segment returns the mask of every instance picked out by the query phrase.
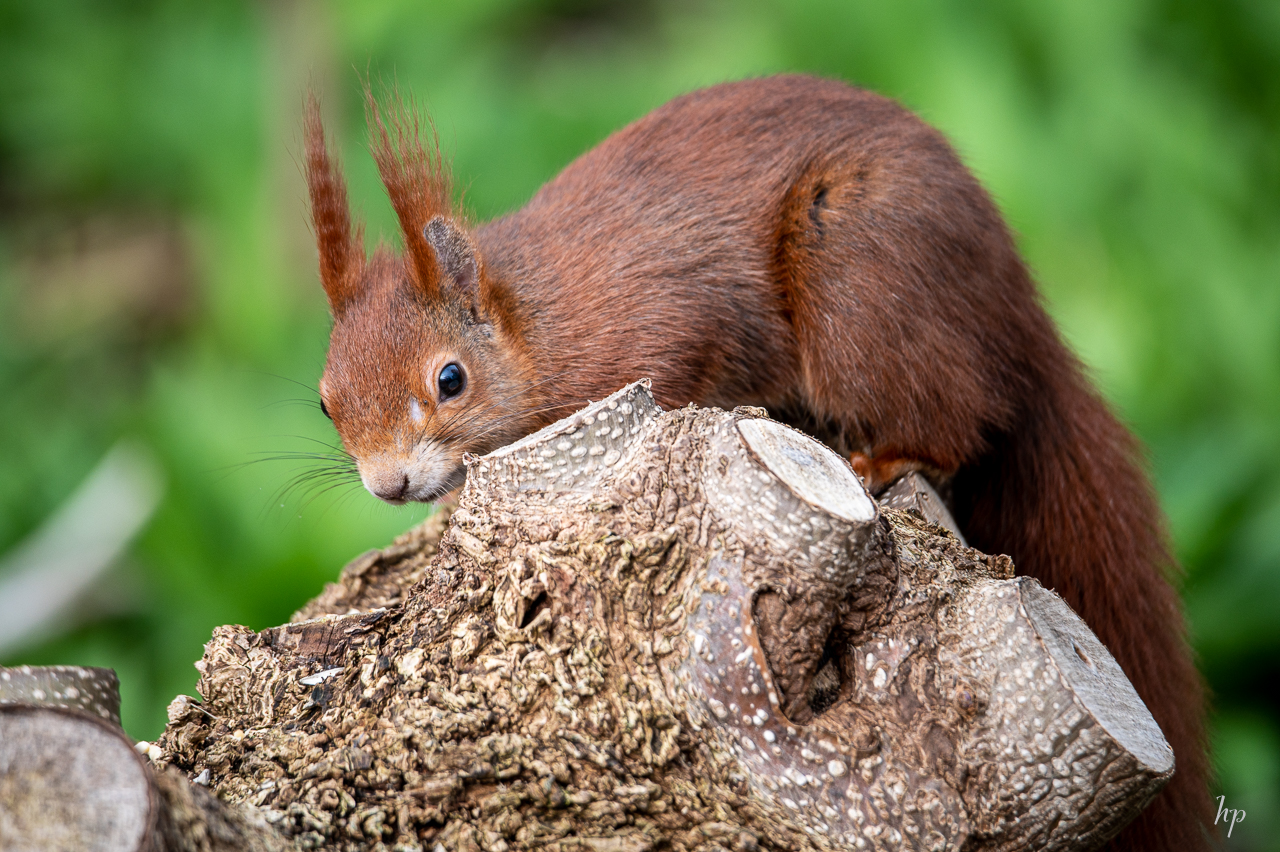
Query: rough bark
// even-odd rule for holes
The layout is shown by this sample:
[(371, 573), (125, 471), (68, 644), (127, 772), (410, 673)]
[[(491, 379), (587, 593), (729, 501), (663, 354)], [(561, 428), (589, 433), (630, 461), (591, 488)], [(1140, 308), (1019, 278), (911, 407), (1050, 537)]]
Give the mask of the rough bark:
[[(121, 849), (187, 850), (376, 849), (518, 850), (778, 849), (1087, 850), (1102, 844), (1146, 804), (1172, 773), (1172, 753), (1111, 656), (1058, 597), (1013, 573), (1008, 558), (986, 556), (963, 546), (941, 498), (915, 473), (873, 502), (843, 459), (754, 409), (659, 411), (642, 383), (470, 465), (460, 503), (381, 551), (359, 558), (290, 624), (258, 632), (235, 626), (216, 629), (199, 667), (202, 700), (176, 698), (152, 769), (104, 721), (66, 710), (42, 710), (93, 727), (113, 748), (93, 746), (141, 803)], [(32, 760), (14, 747), (68, 735), (0, 735), (0, 761)], [(35, 773), (41, 778), (86, 749), (75, 746)], [(0, 726), (34, 711), (17, 706), (0, 711)]]
[(11, 668), (0, 668), (0, 706), (19, 705), (36, 705), (78, 710), (114, 723), (118, 726), (120, 722), (119, 682), (115, 671), (108, 668), (72, 666), (19, 666)]
[(113, 671), (72, 667), (0, 669), (0, 849), (10, 852), (280, 852), (298, 847), (268, 824), (264, 815), (252, 808), (228, 806), (203, 787), (191, 783), (177, 768), (153, 768), (125, 735), (111, 709), (120, 706)]
[[(842, 459), (751, 409), (658, 411), (643, 386), (633, 386), (521, 442), (470, 463), (467, 485), (431, 560), (432, 534), (418, 533), (350, 567), (339, 585), (300, 613), (313, 618), (257, 633), (236, 626), (218, 629), (200, 665), (202, 703), (178, 701), (161, 743), (164, 758), (233, 803), (250, 804), (304, 848), (586, 849), (1090, 849), (1112, 835), (1152, 797), (1172, 772), (1172, 754), (1111, 656), (1056, 596), (1013, 574), (1008, 559), (977, 554), (925, 515), (915, 484), (902, 499), (916, 511), (883, 510), (870, 499)], [(408, 593), (393, 578), (417, 580)]]

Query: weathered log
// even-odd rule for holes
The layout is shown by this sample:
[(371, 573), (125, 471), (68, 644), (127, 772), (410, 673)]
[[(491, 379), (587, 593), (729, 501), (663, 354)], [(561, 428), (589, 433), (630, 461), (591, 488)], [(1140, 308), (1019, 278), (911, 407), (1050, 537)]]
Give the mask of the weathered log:
[(11, 850), (47, 850), (98, 849), (130, 851), (150, 849), (156, 810), (145, 765), (119, 727), (80, 710), (12, 704), (0, 708), (0, 848)]
[(880, 509), (841, 458), (753, 409), (660, 411), (638, 384), (488, 457), (470, 459), (467, 484), (439, 544), (429, 532), (407, 537), (389, 554), (365, 557), (304, 614), (313, 618), (257, 633), (241, 627), (218, 628), (199, 666), (204, 703), (175, 701), (160, 760), (207, 784), (226, 802), (247, 805), (305, 849), (590, 849), (1092, 849), (1117, 832), (1173, 773), (1172, 753), (1109, 653), (1058, 598), (1027, 579), (1013, 579), (1010, 561), (964, 548), (913, 484), (891, 495), (915, 511)]
[(277, 852), (296, 847), (267, 824), (262, 815), (244, 807), (228, 807), (173, 768), (154, 770), (119, 727), (119, 693), (115, 672), (107, 669), (64, 666), (24, 667), (0, 670), (0, 848), (8, 852)]
[(9, 668), (0, 667), (0, 706), (19, 705), (35, 705), (78, 710), (119, 725), (120, 720), (119, 680), (114, 670), (100, 667), (65, 666), (24, 666)]

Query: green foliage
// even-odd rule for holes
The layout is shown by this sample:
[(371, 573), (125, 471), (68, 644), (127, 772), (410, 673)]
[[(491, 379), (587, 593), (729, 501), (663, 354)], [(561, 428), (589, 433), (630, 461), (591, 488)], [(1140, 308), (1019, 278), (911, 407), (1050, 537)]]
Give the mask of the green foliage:
[[(483, 219), (517, 206), (576, 154), (673, 95), (725, 79), (793, 70), (839, 77), (895, 96), (945, 131), (1001, 204), (1067, 338), (1146, 445), (1186, 576), (1184, 591), (1196, 646), (1219, 707), (1218, 756), (1228, 806), (1249, 808), (1231, 848), (1279, 848), (1264, 827), (1280, 823), (1280, 706), (1274, 686), (1280, 638), (1280, 286), (1280, 6), (1260, 0), (898, 2), (635, 2), (584, 0), (260, 4), (174, 0), (104, 4), (74, 0), (0, 0), (0, 554), (20, 541), (60, 504), (120, 436), (138, 436), (157, 454), (168, 480), (163, 504), (113, 576), (114, 604), (87, 611), (73, 628), (7, 661), (101, 663), (121, 670), (128, 730), (143, 738), (159, 732), (169, 696), (193, 690), (192, 664), (213, 624), (277, 624), (359, 550), (384, 543), (426, 511), (386, 509), (361, 491), (279, 495), (305, 461), (253, 461), (259, 453), (300, 453), (337, 438), (312, 404), (327, 332), (296, 163), (302, 94), (309, 83), (320, 91), (372, 239), (396, 231), (365, 146), (359, 75), (412, 94), (434, 117), (471, 211)], [(148, 268), (157, 246), (176, 245), (178, 261)]]

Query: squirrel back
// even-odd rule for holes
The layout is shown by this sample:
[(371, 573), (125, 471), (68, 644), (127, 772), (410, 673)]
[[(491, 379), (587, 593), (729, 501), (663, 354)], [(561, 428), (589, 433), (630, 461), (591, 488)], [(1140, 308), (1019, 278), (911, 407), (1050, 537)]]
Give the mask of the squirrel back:
[(1116, 849), (1205, 849), (1209, 818), (1202, 690), (1186, 641), (1159, 509), (1139, 463), (1138, 446), (1089, 385), (1041, 305), (1033, 283), (995, 206), (938, 133), (888, 99), (832, 81), (786, 76), (720, 85), (679, 98), (612, 135), (545, 185), (523, 209), (472, 229), (454, 208), (438, 147), (423, 147), (405, 113), (393, 113), (390, 129), (370, 97), (376, 156), (405, 237), (403, 260), (382, 249), (367, 262), (350, 222), (341, 178), (328, 156), (314, 103), (308, 122), (308, 168), (323, 277), (335, 320), (321, 396), (370, 491), (391, 502), (434, 499), (462, 482), (462, 451), (486, 453), (640, 377), (649, 377), (661, 405), (759, 405), (844, 452), (875, 491), (910, 469), (922, 469), (949, 492), (957, 520), (974, 547), (1012, 556), (1018, 569), (1060, 593), (1112, 651), (1175, 749), (1178, 773), (1156, 800), (1113, 844)]

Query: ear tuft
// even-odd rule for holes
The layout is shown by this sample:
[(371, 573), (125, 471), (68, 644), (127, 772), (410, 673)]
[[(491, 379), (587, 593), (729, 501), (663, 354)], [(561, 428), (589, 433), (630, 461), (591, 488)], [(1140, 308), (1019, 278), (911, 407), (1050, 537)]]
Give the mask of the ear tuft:
[(423, 236), (434, 252), (437, 263), (445, 279), (443, 283), (474, 300), (477, 295), (478, 267), (474, 245), (465, 232), (443, 216), (436, 216), (429, 221), (423, 230)]
[(401, 100), (393, 89), (385, 106), (380, 104), (366, 83), (365, 100), (371, 135), (371, 147), (383, 182), (400, 224), (411, 271), (422, 292), (433, 297), (440, 287), (449, 283), (441, 280), (442, 270), (438, 268), (430, 246), (423, 236), (426, 224), (434, 217), (452, 215), (452, 181), (448, 165), (441, 152), (435, 128), (429, 117), (421, 118), (412, 103)]
[(311, 216), (318, 247), (320, 276), (332, 311), (336, 317), (358, 291), (364, 259), (359, 232), (352, 225), (345, 182), (338, 166), (328, 151), (318, 101), (314, 93), (310, 93), (307, 100), (304, 123), (305, 147), (305, 169), (311, 203)]

